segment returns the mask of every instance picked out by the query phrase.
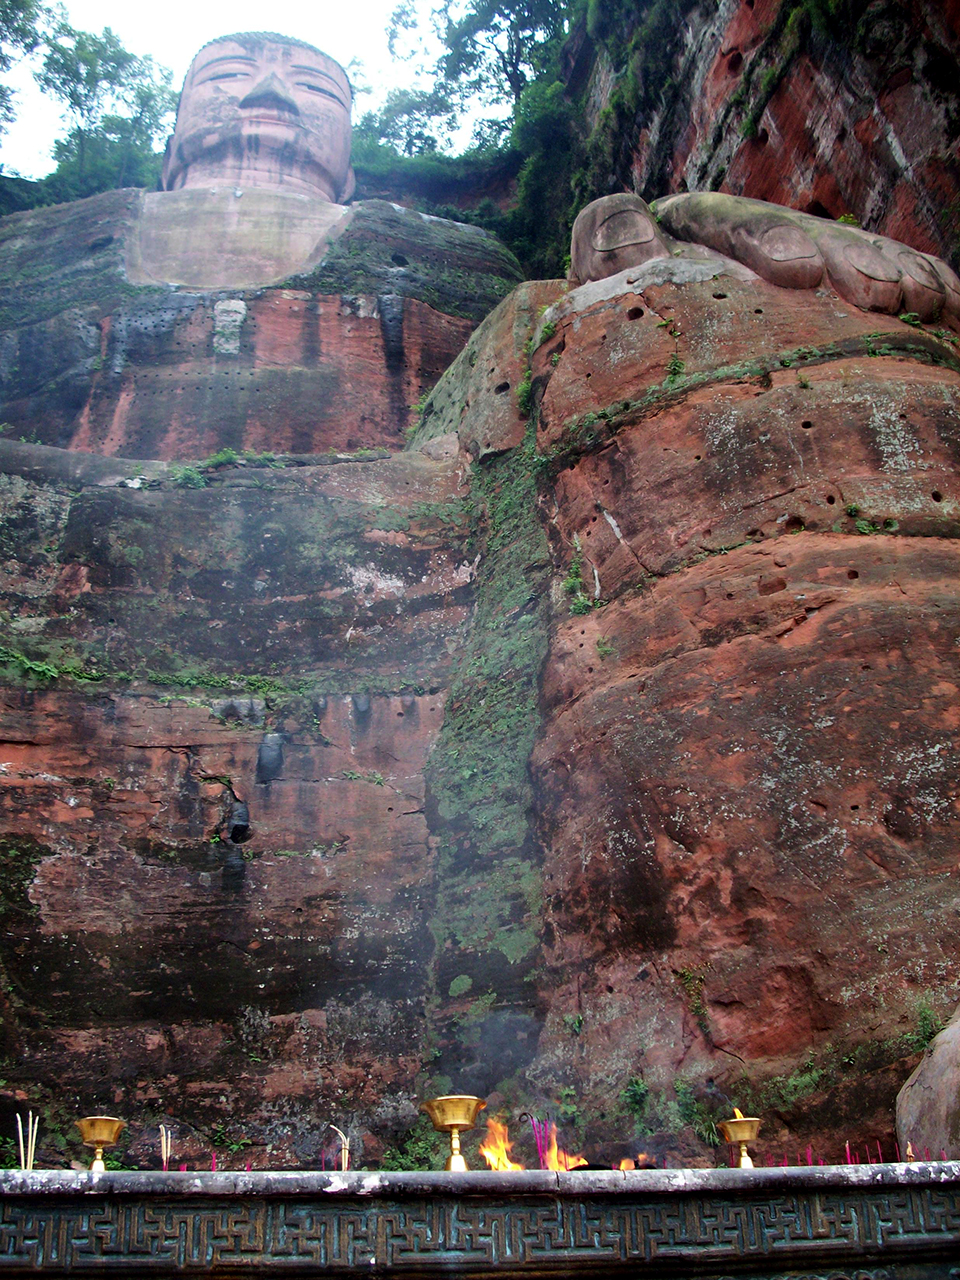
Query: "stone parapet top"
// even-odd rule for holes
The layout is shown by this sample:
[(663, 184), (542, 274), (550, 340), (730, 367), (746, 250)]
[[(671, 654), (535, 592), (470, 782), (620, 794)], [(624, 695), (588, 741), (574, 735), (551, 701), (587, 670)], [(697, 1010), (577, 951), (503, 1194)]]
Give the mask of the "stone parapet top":
[(649, 1196), (730, 1194), (740, 1192), (753, 1198), (799, 1191), (839, 1192), (886, 1188), (926, 1187), (960, 1182), (960, 1161), (739, 1169), (682, 1169), (622, 1171), (422, 1172), (229, 1172), (108, 1171), (102, 1174), (64, 1170), (0, 1171), (0, 1196), (61, 1196), (65, 1195), (158, 1196), (329, 1197), (395, 1199), (410, 1196), (517, 1198), (525, 1197)]

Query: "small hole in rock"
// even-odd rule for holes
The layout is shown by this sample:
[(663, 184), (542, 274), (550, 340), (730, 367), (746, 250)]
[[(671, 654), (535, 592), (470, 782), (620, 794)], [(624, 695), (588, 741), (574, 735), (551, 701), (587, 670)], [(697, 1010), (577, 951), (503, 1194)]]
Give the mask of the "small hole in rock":
[(400, 267), (404, 267), (408, 265), (408, 260), (404, 255), (397, 253), (392, 255), (391, 260), (394, 264)]
[(826, 502), (830, 505), (834, 505), (836, 500), (834, 495), (830, 494), (826, 496)]
[(505, 381), (498, 384), (495, 388), (495, 394), (502, 394), (508, 391), (510, 387), (509, 381)]
[(763, 314), (763, 310), (761, 308), (757, 308), (754, 310), (754, 314), (761, 315)]
[(942, 494), (938, 491), (932, 491), (931, 496), (933, 501), (938, 503), (942, 501)]
[(813, 427), (812, 421), (804, 420), (801, 424), (802, 429), (809, 430)]
[(632, 307), (627, 312), (627, 319), (634, 320), (641, 318), (644, 314), (643, 309), (639, 307)]
[(726, 299), (728, 295), (723, 292), (716, 292), (712, 295), (714, 299), (722, 300)]

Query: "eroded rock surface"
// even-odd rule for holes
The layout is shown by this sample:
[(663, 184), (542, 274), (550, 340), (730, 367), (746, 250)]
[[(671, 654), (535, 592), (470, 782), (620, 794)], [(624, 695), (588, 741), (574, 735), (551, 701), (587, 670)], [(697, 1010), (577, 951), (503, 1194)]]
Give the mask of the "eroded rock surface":
[(457, 355), (475, 325), (521, 277), (516, 261), (494, 238), (476, 228), (432, 218), (377, 200), (350, 210), (347, 225), (318, 261), (309, 261), (287, 280), (256, 276), (257, 287), (210, 290), (130, 283), (127, 267), (131, 252), (139, 263), (142, 208), (145, 192), (115, 191), (71, 204), (11, 216), (0, 229), (0, 407), (9, 435), (42, 444), (138, 458), (201, 458), (220, 449), (306, 453), (401, 445), (415, 405)]
[[(425, 406), (408, 451), (320, 452), (326, 427), (299, 456), (223, 457), (190, 467), (121, 456), (145, 418), (111, 408), (112, 437), (93, 425), (98, 367), (77, 375), (92, 453), (1, 442), (0, 942), (8, 1111), (31, 1089), (61, 1113), (93, 1102), (136, 1119), (164, 1113), (265, 1163), (318, 1161), (327, 1120), (342, 1121), (371, 1161), (413, 1121), (415, 1098), (471, 1090), (512, 1111), (550, 1111), (568, 1126), (565, 1142), (607, 1161), (646, 1147), (659, 1158), (710, 1163), (710, 1123), (732, 1103), (762, 1110), (769, 1142), (818, 1142), (817, 1155), (836, 1160), (847, 1137), (892, 1145), (892, 1098), (915, 1058), (917, 1009), (956, 1003), (957, 896), (955, 891), (960, 362), (945, 330), (858, 311), (829, 292), (783, 291), (726, 262), (668, 258), (570, 292), (560, 280), (523, 284), (477, 327)], [(242, 364), (249, 320), (264, 360), (283, 406), (345, 336), (344, 297), (378, 298), (378, 315), (349, 312), (358, 337), (343, 370), (363, 369), (375, 325), (384, 345), (371, 366), (398, 378), (408, 414), (417, 359), (408, 326), (440, 312), (422, 295), (385, 307), (377, 289), (329, 290), (320, 275), (246, 298), (162, 294), (219, 378)], [(194, 372), (145, 327), (120, 374), (136, 392), (168, 378), (144, 452), (182, 457), (195, 420), (212, 450), (230, 445), (243, 402), (211, 390), (208, 405), (176, 418)], [(306, 315), (333, 320), (341, 337), (305, 356)], [(52, 293), (37, 301), (30, 325), (63, 325)], [(330, 404), (356, 409), (342, 386)]]

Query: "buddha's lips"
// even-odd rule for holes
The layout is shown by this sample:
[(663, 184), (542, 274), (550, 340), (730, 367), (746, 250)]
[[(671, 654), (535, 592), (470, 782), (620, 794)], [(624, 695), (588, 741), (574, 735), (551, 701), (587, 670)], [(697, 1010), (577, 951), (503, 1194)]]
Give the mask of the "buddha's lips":
[(299, 113), (281, 111), (277, 110), (273, 111), (255, 108), (243, 111), (242, 118), (244, 124), (260, 124), (275, 125), (279, 124), (294, 127), (300, 127), (301, 123)]

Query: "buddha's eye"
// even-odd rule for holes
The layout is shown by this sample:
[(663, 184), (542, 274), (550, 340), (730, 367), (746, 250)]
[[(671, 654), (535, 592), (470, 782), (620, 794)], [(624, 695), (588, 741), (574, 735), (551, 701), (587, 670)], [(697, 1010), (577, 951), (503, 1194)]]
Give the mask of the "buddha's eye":
[(208, 82), (232, 80), (247, 77), (249, 73), (245, 72), (221, 72), (207, 78)]
[(333, 92), (321, 86), (307, 82), (296, 82), (296, 87), (317, 95), (327, 97), (342, 106), (343, 104), (339, 96)]

